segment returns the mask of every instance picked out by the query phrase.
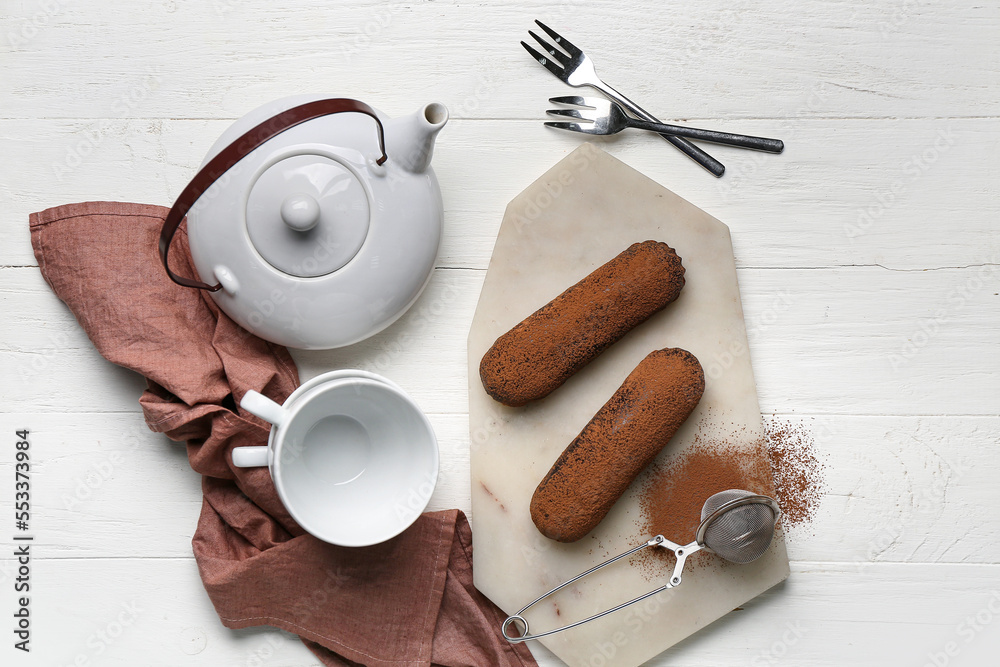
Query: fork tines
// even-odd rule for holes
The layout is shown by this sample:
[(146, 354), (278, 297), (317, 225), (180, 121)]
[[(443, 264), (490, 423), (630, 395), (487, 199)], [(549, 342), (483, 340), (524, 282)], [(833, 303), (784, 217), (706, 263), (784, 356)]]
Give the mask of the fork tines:
[(548, 98), (550, 103), (573, 106), (590, 109), (594, 109), (603, 104), (610, 104), (609, 102), (600, 98), (592, 97), (587, 97), (576, 95), (571, 95)]
[(582, 55), (582, 51), (540, 21), (534, 21), (563, 51), (554, 47), (532, 30), (527, 31), (548, 55), (544, 55), (523, 40), (521, 44), (532, 57), (556, 76), (562, 78), (566, 75), (566, 69), (574, 60)]
[[(553, 30), (538, 20), (534, 22), (558, 45), (564, 49), (569, 55), (574, 57), (582, 53), (581, 49), (580, 49), (561, 36)], [(536, 40), (539, 40), (536, 35)]]
[[(594, 110), (595, 107), (586, 105), (587, 98), (579, 96), (565, 96), (563, 97), (555, 97), (548, 99), (551, 103), (567, 105), (576, 108), (556, 109), (550, 109), (545, 112), (551, 116), (589, 120), (593, 120), (591, 113), (584, 113), (580, 110)], [(561, 127), (562, 123), (546, 123), (546, 125), (553, 127)]]
[(550, 98), (549, 102), (575, 108), (555, 109), (549, 109), (546, 113), (551, 116), (575, 119), (582, 122), (556, 122), (550, 121), (543, 123), (548, 127), (596, 135), (608, 134), (605, 117), (607, 113), (606, 107), (610, 107), (610, 102), (598, 98), (570, 95)]

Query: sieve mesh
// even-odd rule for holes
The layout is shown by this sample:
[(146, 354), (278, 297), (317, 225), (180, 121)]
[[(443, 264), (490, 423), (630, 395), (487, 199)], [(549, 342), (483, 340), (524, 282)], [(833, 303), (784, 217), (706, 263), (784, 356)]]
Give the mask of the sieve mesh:
[(714, 494), (705, 503), (702, 510), (701, 518), (704, 528), (703, 544), (724, 559), (730, 562), (742, 564), (751, 562), (762, 556), (769, 546), (773, 537), (775, 524), (777, 518), (773, 509), (764, 502), (754, 502), (724, 511), (713, 519), (708, 525), (704, 527), (704, 522), (715, 512), (727, 503), (757, 495), (747, 491), (733, 489)]

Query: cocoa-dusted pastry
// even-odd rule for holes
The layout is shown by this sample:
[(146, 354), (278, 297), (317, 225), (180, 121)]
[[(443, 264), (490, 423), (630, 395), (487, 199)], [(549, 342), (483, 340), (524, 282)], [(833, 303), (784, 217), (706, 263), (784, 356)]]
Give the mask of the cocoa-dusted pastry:
[(549, 394), (616, 341), (677, 298), (684, 284), (684, 269), (678, 255), (665, 243), (649, 240), (633, 245), (565, 291), (496, 340), (481, 360), (480, 375), (486, 392), (497, 401), (509, 406), (520, 406)]
[(703, 370), (697, 359), (688, 351), (676, 347), (652, 352), (630, 373), (621, 386), (564, 451), (535, 490), (530, 506), (531, 518), (541, 533), (547, 537), (561, 542), (577, 541), (595, 528), (638, 475), (662, 449), (692, 412), (702, 396), (705, 385)]

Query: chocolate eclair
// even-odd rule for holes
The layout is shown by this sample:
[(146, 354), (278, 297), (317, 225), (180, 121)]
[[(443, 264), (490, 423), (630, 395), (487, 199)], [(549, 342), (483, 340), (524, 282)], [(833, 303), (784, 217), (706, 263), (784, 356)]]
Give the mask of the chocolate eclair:
[(496, 340), (481, 360), (480, 375), (485, 391), (497, 401), (509, 406), (520, 406), (548, 395), (615, 342), (677, 298), (685, 282), (681, 258), (665, 243), (649, 240), (634, 244), (569, 288)]
[(696, 407), (704, 391), (705, 381), (701, 365), (690, 352), (676, 347), (652, 352), (631, 372), (619, 388), (562, 453), (536, 488), (530, 504), (530, 517), (540, 532), (548, 538), (562, 542), (574, 542), (594, 529), (640, 473), (665, 446)]

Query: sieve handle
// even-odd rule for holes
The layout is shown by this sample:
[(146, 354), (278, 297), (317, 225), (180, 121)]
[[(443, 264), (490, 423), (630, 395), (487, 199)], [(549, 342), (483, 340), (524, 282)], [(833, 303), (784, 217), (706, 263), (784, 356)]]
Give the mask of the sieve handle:
[[(680, 584), (682, 572), (686, 558), (705, 547), (696, 542), (686, 545), (679, 545), (668, 540), (663, 535), (658, 535), (652, 539), (594, 567), (566, 581), (545, 593), (506, 619), (501, 626), (501, 631), (505, 639), (512, 643), (518, 643), (543, 637), (587, 623), (646, 599)], [(530, 634), (528, 622), (523, 616), (524, 612), (537, 603), (566, 587), (602, 568), (646, 548), (657, 546), (665, 547), (674, 552), (676, 559), (674, 570), (667, 584), (614, 607), (600, 612), (582, 620), (551, 630), (535, 634)], [(513, 637), (507, 631), (512, 627), (521, 634)]]

